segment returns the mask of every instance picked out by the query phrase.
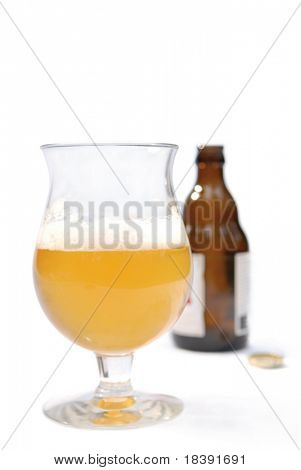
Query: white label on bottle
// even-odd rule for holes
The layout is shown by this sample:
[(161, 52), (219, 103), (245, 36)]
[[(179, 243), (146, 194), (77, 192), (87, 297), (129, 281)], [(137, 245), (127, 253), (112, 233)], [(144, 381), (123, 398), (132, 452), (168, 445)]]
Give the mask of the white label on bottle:
[(236, 253), (234, 260), (234, 298), (235, 320), (235, 335), (239, 336), (247, 334), (248, 330), (247, 317), (248, 313), (249, 293), (249, 253)]
[(192, 255), (193, 273), (192, 289), (186, 306), (182, 314), (174, 328), (174, 333), (184, 336), (195, 337), (205, 337), (205, 320), (204, 316), (205, 306), (205, 280), (204, 276), (205, 272), (205, 255), (193, 253)]

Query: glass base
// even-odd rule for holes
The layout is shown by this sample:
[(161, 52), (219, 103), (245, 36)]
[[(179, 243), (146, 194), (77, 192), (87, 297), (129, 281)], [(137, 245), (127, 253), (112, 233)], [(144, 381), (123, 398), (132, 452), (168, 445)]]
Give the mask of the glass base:
[(147, 426), (170, 420), (177, 416), (183, 409), (183, 403), (178, 399), (174, 397), (166, 395), (149, 394), (137, 392), (131, 396), (109, 397), (96, 397), (94, 393), (74, 400), (67, 401), (59, 404), (47, 403), (44, 408), (44, 412), (46, 416), (59, 423), (79, 428), (102, 429), (112, 429), (135, 428)]

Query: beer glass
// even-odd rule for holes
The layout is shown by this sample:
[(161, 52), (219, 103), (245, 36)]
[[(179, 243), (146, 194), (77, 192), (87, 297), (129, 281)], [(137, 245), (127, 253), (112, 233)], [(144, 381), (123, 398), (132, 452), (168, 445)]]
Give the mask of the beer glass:
[(171, 179), (171, 171), (177, 146), (169, 144), (114, 144), (58, 145), (54, 144), (41, 146), (46, 159), (50, 176), (50, 192), (36, 247), (34, 261), (34, 279), (37, 295), (44, 311), (54, 326), (74, 343), (90, 350), (96, 354), (101, 380), (95, 392), (76, 399), (45, 406), (44, 411), (47, 416), (58, 422), (84, 428), (139, 427), (171, 419), (183, 409), (181, 401), (171, 396), (134, 392), (129, 378), (134, 351), (157, 338), (172, 327), (180, 315), (187, 300), (191, 270), (189, 245), (184, 227), (175, 202)]

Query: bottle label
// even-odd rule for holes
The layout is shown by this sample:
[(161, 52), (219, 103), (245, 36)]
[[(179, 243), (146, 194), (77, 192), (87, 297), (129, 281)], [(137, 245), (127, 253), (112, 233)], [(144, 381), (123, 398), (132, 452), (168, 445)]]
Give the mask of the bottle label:
[(236, 253), (234, 259), (234, 300), (235, 322), (234, 324), (235, 328), (235, 336), (247, 335), (248, 330), (247, 318), (249, 305), (249, 253)]
[(186, 306), (182, 314), (174, 328), (174, 333), (179, 335), (191, 337), (205, 337), (205, 320), (204, 316), (205, 308), (205, 255), (193, 253), (192, 255), (193, 273), (193, 279), (191, 292)]
[[(182, 314), (174, 328), (174, 333), (182, 336), (202, 338), (206, 335), (205, 319), (206, 297), (205, 271), (206, 263), (206, 258), (204, 254), (200, 253), (192, 253), (193, 271), (193, 279), (191, 292), (186, 306)], [(234, 332), (235, 336), (242, 336), (247, 334), (248, 330), (248, 326), (247, 322), (249, 302), (249, 253), (244, 252), (242, 253), (236, 253), (231, 256), (230, 260), (234, 274), (233, 284), (234, 298), (234, 313)]]

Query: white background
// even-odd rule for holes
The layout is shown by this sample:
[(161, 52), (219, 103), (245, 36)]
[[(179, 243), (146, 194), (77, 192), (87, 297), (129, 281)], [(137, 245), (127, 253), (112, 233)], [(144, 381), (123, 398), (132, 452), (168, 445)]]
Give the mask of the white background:
[[(196, 145), (207, 141), (296, 7), (298, 1), (264, 0), (109, 0), (26, 0), (5, 0), (4, 5), (95, 141), (173, 142), (180, 146), (174, 169), (175, 184), (193, 163)], [(268, 371), (248, 369), (296, 441), (297, 439), (297, 387), (294, 369), (300, 337), (300, 201), (301, 12), (300, 8), (213, 137), (210, 143), (225, 144), (227, 182), (239, 206), (241, 219), (252, 249), (252, 288), (251, 347), (281, 349), (286, 355), (288, 368)], [(300, 454), (233, 354), (217, 355), (195, 354), (173, 349), (168, 336), (137, 353), (134, 372), (135, 386), (140, 389), (175, 394), (182, 397), (186, 405), (185, 412), (175, 421), (156, 427), (131, 431), (92, 432), (65, 428), (50, 422), (41, 414), (41, 406), (48, 398), (93, 389), (97, 380), (96, 364), (90, 353), (75, 346), (30, 411), (1, 455), (4, 469), (27, 468), (54, 468), (53, 455), (130, 455), (133, 451), (140, 455), (169, 455), (174, 461), (174, 468), (184, 468), (183, 456), (189, 453), (245, 454), (247, 463), (243, 468), (296, 468)], [(0, 87), (1, 295), (2, 336), (1, 341), (1, 445), (6, 440), (69, 346), (69, 342), (54, 329), (43, 314), (35, 296), (31, 275), (33, 249), (48, 190), (48, 174), (39, 146), (51, 142), (86, 142), (87, 136), (0, 5)], [(192, 170), (177, 193), (181, 200), (193, 184), (195, 175)], [(246, 364), (246, 354), (241, 352), (242, 361)]]

